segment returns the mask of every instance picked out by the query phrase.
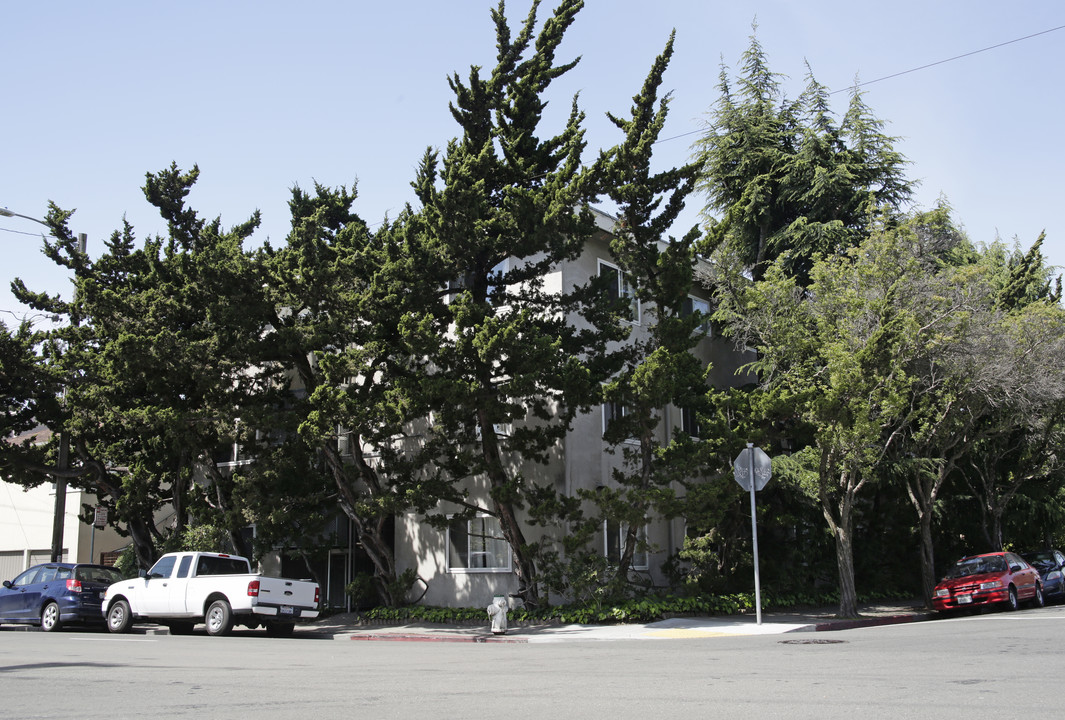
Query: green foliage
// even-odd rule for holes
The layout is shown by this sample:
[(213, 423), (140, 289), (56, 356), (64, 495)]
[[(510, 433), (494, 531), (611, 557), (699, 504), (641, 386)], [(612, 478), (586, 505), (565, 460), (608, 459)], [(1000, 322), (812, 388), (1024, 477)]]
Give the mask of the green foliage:
[(722, 252), (735, 258), (759, 280), (773, 261), (805, 287), (815, 258), (841, 252), (860, 243), (878, 217), (900, 210), (912, 191), (903, 173), (904, 159), (893, 147), (894, 139), (883, 134), (883, 122), (874, 117), (856, 89), (839, 124), (832, 117), (827, 89), (816, 81), (807, 67), (807, 88), (796, 102), (786, 98), (781, 89), (781, 77), (770, 70), (765, 52), (754, 36), (743, 55), (735, 90), (723, 67), (719, 81), (720, 99), (713, 109), (707, 134), (696, 143), (696, 157), (701, 167), (698, 184), (708, 197), (704, 213), (713, 225), (715, 212), (721, 218), (717, 233), (724, 239)]
[(34, 486), (44, 481), (49, 464), (43, 448), (33, 438), (25, 437), (18, 443), (11, 439), (24, 435), (40, 424), (56, 427), (60, 421), (60, 409), (57, 401), (60, 385), (45, 359), (37, 353), (41, 338), (28, 322), (23, 322), (13, 331), (0, 321), (0, 436), (5, 440), (0, 445), (0, 470), (6, 478), (27, 486)]
[(114, 567), (121, 573), (124, 578), (129, 578), (136, 577), (139, 571), (137, 556), (133, 545), (131, 544), (125, 546), (115, 563)]
[(352, 599), (355, 606), (360, 607), (373, 603), (377, 598), (377, 594), (373, 576), (365, 573), (360, 573), (349, 583), (345, 587), (346, 594)]
[[(369, 574), (363, 573), (358, 575), (345, 587), (345, 591), (352, 599), (356, 607), (364, 607), (372, 604), (382, 596), (378, 591), (379, 579)], [(388, 585), (386, 597), (402, 599), (407, 597), (417, 580), (417, 576), (413, 569), (408, 569), (401, 573)]]
[(179, 546), (175, 550), (194, 552), (226, 552), (229, 548), (228, 532), (223, 529), (213, 525), (201, 524), (187, 526), (181, 534)]
[[(697, 228), (677, 239), (666, 236), (693, 188), (695, 167), (691, 165), (655, 173), (651, 171), (652, 153), (668, 114), (668, 96), (658, 99), (658, 92), (673, 51), (673, 35), (655, 62), (639, 94), (633, 98), (631, 117), (608, 116), (625, 135), (620, 144), (599, 156), (605, 193), (619, 208), (620, 220), (611, 240), (610, 250), (641, 309), (640, 329), (629, 336), (624, 367), (603, 386), (603, 398), (625, 411), (613, 417), (603, 436), (622, 457), (620, 467), (613, 469), (611, 485), (584, 497), (596, 505), (601, 518), (623, 530), (623, 539), (614, 570), (614, 579), (600, 584), (597, 592), (609, 597), (628, 584), (635, 552), (648, 552), (639, 533), (653, 517), (669, 517), (680, 510), (675, 488), (700, 474), (707, 460), (703, 446), (675, 427), (665, 427), (663, 409), (670, 405), (694, 413), (704, 410), (707, 368), (692, 352), (705, 335), (705, 316), (685, 310), (695, 282)], [(619, 303), (632, 300), (618, 297)]]
[[(722, 69), (720, 95), (693, 165), (652, 173), (652, 151), (666, 120), (670, 96), (658, 96), (673, 49), (672, 36), (625, 114), (608, 114), (623, 138), (585, 166), (584, 115), (577, 106), (549, 133), (542, 125), (552, 83), (577, 65), (556, 57), (583, 1), (562, 0), (545, 22), (537, 23), (538, 2), (513, 35), (501, 4), (492, 12), (498, 52), (494, 67), (450, 77), (458, 136), (438, 150), (427, 150), (413, 182), (419, 205), (372, 226), (354, 212), (355, 188), (292, 188), (290, 232), (282, 247), (245, 250), (259, 216), (228, 228), (187, 206), (200, 171), (172, 166), (146, 176), (144, 194), (166, 224), (165, 235), (140, 239), (125, 222), (91, 259), (67, 228), (71, 212), (50, 206), (45, 255), (74, 274), (77, 292), (68, 302), (13, 283), (18, 299), (65, 324), (47, 331), (0, 326), (0, 397), (5, 437), (41, 424), (72, 439), (71, 486), (93, 491), (131, 542), (120, 563), (128, 575), (171, 548), (233, 549), (256, 557), (281, 546), (309, 556), (338, 544), (328, 528), (338, 510), (348, 518), (375, 570), (347, 587), (357, 602), (406, 603), (418, 578), (396, 569), (392, 520), (410, 514), (440, 529), (451, 512), (494, 514), (516, 556), (516, 573), (528, 605), (515, 618), (597, 622), (654, 618), (668, 612), (728, 613), (746, 610), (752, 557), (746, 503), (727, 470), (739, 447), (751, 440), (774, 452), (774, 482), (758, 504), (763, 576), (781, 603), (825, 601), (819, 589), (840, 584), (839, 601), (853, 607), (861, 581), (911, 588), (906, 559), (918, 543), (926, 581), (936, 560), (996, 546), (1061, 544), (1065, 385), (1061, 280), (1042, 255), (1043, 235), (1030, 247), (969, 244), (944, 206), (903, 216), (910, 189), (901, 158), (858, 92), (838, 120), (812, 71), (798, 100), (788, 100), (754, 37), (734, 82)], [(606, 432), (623, 459), (604, 491), (563, 496), (559, 479), (539, 473), (577, 417), (605, 398), (630, 409)], [(603, 278), (561, 293), (544, 285), (544, 274), (580, 254), (597, 231), (589, 206), (605, 196), (620, 210), (609, 246), (634, 298), (611, 298)], [(693, 354), (708, 319), (683, 307), (699, 280), (713, 283), (714, 322), (756, 353), (757, 386), (721, 391), (728, 368), (703, 368)], [(649, 550), (638, 530), (653, 519), (684, 517), (689, 537), (669, 568), (674, 587), (692, 596), (658, 598), (629, 571), (634, 553)], [(0, 446), (0, 473), (26, 487), (41, 483), (57, 462), (54, 441)], [(665, 236), (694, 186), (706, 193), (707, 235)], [(607, 562), (598, 544), (604, 521), (627, 528), (620, 562)], [(703, 438), (662, 427), (666, 408), (695, 411)], [(455, 611), (384, 608), (374, 612), (449, 619)], [(646, 310), (635, 338), (624, 320), (635, 298)], [(567, 596), (574, 605), (537, 609), (542, 596)], [(715, 261), (705, 278), (693, 277), (698, 253)], [(467, 495), (471, 478), (483, 479), (488, 497)], [(243, 547), (242, 528), (256, 525), (255, 547)], [(529, 542), (529, 527), (544, 528), (546, 541)]]
[[(574, 604), (536, 609), (517, 608), (508, 613), (508, 622), (513, 624), (562, 623), (592, 624), (645, 623), (658, 621), (674, 615), (726, 616), (755, 613), (755, 599), (752, 593), (733, 593), (725, 595), (707, 595), (646, 597), (613, 604)], [(454, 608), (423, 606), (403, 607), (378, 607), (362, 613), (364, 620), (382, 622), (427, 622), (445, 624), (472, 624), (489, 622), (485, 608)], [(776, 595), (762, 595), (763, 611), (784, 611), (812, 607), (830, 606), (838, 604), (839, 598), (837, 593), (808, 592)], [(862, 602), (872, 602), (902, 597), (896, 593), (886, 592), (861, 595)]]
[[(411, 216), (405, 245), (420, 258), (418, 286), (439, 289), (413, 321), (402, 328), (412, 345), (425, 351), (426, 369), (417, 379), (416, 391), (433, 419), (426, 448), (442, 478), (458, 484), (473, 476), (487, 478), (490, 497), (481, 509), (497, 518), (514, 554), (520, 595), (532, 605), (540, 600), (537, 545), (528, 541), (519, 513), (534, 495), (543, 508), (542, 495), (555, 487), (521, 470), (522, 466), (544, 463), (577, 414), (598, 401), (599, 385), (618, 365), (607, 344), (625, 335), (594, 288), (580, 287), (557, 292), (544, 286), (544, 278), (559, 262), (577, 257), (596, 228), (589, 207), (601, 188), (597, 167), (582, 167), (584, 116), (574, 102), (568, 118), (555, 134), (544, 135), (543, 112), (551, 83), (576, 65), (555, 60), (565, 34), (584, 3), (579, 0), (562, 0), (536, 33), (536, 3), (516, 34), (510, 33), (502, 2), (493, 13), (498, 51), (496, 65), (485, 75), (475, 66), (465, 81), (456, 74), (448, 80), (455, 95), (450, 109), (462, 133), (441, 154), (428, 150), (413, 184), (422, 207)], [(452, 497), (456, 511), (476, 501)], [(575, 316), (588, 321), (583, 327), (565, 320)], [(499, 426), (509, 426), (509, 433), (497, 434)]]

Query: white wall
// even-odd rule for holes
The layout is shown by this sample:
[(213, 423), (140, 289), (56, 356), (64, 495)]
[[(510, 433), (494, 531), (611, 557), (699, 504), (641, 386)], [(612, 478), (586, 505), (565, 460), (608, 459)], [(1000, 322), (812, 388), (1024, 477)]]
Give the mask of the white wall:
[[(19, 485), (0, 481), (0, 579), (10, 579), (23, 569), (38, 562), (50, 560), (55, 503), (54, 489), (50, 483), (26, 490)], [(96, 531), (93, 539), (93, 528), (80, 522), (78, 516), (83, 504), (95, 505), (95, 496), (76, 490), (68, 489), (66, 497), (63, 540), (64, 560), (82, 562), (98, 562), (100, 553), (119, 549), (129, 543), (110, 527)]]

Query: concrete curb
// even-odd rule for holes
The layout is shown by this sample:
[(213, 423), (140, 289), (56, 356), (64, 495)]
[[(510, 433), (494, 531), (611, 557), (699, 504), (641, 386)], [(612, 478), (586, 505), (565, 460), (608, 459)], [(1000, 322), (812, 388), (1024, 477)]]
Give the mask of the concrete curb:
[[(569, 636), (556, 636), (551, 631), (524, 636), (517, 627), (518, 635), (496, 635), (470, 627), (453, 626), (424, 632), (396, 630), (391, 632), (386, 630), (340, 632), (333, 635), (334, 640), (384, 641), (399, 642), (439, 642), (527, 644), (544, 642), (589, 641), (635, 639), (635, 634), (612, 634), (608, 628), (603, 631), (596, 627), (589, 627)], [(804, 624), (767, 623), (762, 632), (753, 634), (774, 634), (772, 627), (779, 624), (778, 634), (835, 631), (924, 621), (933, 618), (932, 613), (904, 613), (863, 618), (817, 621), (812, 617)], [(692, 633), (712, 632), (712, 627), (685, 628)], [(631, 626), (637, 633), (640, 629), (651, 631), (658, 629), (652, 625), (637, 625)]]
[(928, 614), (908, 614), (850, 620), (839, 620), (816, 624), (812, 627), (812, 631), (833, 631), (915, 622), (929, 620), (932, 616)]

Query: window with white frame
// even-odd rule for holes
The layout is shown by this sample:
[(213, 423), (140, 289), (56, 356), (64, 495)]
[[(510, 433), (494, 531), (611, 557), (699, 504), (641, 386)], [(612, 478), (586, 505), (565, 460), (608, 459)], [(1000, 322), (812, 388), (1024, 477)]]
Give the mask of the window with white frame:
[[(510, 423), (493, 423), (494, 434), (498, 437), (510, 437), (513, 432), (513, 425)], [(480, 426), (478, 425), (475, 429), (475, 435), (478, 441), (481, 439), (482, 435)]]
[[(617, 565), (620, 561), (624, 549), (628, 525), (611, 520), (604, 520), (603, 526), (604, 538), (604, 555), (608, 562)], [(648, 568), (648, 555), (646, 549), (646, 530), (642, 526), (637, 532), (637, 541), (632, 560), (632, 569), (639, 570), (644, 570)]]
[(685, 300), (682, 309), (682, 315), (686, 317), (697, 312), (702, 314), (703, 318), (703, 322), (699, 327), (700, 331), (704, 332), (707, 337), (712, 336), (712, 332), (710, 316), (710, 301), (689, 295)]
[(598, 268), (599, 277), (609, 277), (613, 280), (608, 283), (608, 292), (611, 299), (615, 300), (628, 297), (629, 303), (628, 315), (625, 319), (635, 324), (640, 324), (640, 304), (635, 295), (635, 286), (627, 275), (616, 266), (600, 260)]
[(510, 547), (503, 536), (499, 520), (490, 516), (480, 516), (472, 518), (453, 518), (447, 529), (448, 562), (447, 567), (448, 571), (454, 573), (499, 572), (510, 572), (512, 564)]

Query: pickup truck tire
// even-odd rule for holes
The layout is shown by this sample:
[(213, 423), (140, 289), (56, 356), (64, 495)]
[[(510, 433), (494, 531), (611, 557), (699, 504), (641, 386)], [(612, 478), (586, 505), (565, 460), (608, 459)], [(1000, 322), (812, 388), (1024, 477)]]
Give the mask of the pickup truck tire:
[(280, 623), (268, 622), (266, 625), (266, 632), (268, 636), (275, 637), (287, 637), (292, 635), (294, 630), (295, 625), (294, 623), (284, 622)]
[(132, 614), (128, 602), (124, 600), (117, 600), (109, 609), (107, 615), (107, 624), (109, 632), (118, 633), (123, 633), (128, 632), (132, 624)]
[(232, 614), (231, 607), (227, 601), (223, 600), (216, 600), (209, 606), (205, 617), (205, 621), (208, 634), (214, 636), (218, 636), (227, 635), (232, 629), (234, 622)]
[(53, 602), (49, 602), (44, 607), (41, 614), (41, 629), (46, 632), (52, 632), (59, 631), (62, 627), (60, 609), (57, 603)]

